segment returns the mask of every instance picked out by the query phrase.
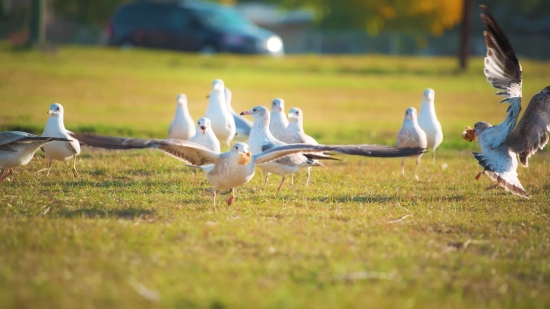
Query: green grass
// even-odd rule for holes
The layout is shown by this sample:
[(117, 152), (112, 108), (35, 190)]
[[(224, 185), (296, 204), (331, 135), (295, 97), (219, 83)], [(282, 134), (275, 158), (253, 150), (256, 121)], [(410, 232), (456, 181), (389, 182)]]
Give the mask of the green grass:
[[(78, 160), (79, 177), (73, 178), (68, 165), (55, 162), (50, 176), (33, 174), (47, 163), (39, 151), (33, 161), (0, 186), (0, 302), (2, 308), (454, 308), (547, 308), (550, 304), (550, 205), (548, 168), (550, 157), (544, 152), (537, 153), (527, 169), (519, 168), (520, 179), (532, 198), (528, 201), (499, 190), (486, 192), (484, 188), (492, 183), (484, 176), (478, 183), (472, 179), (481, 169), (468, 152), (478, 146), (459, 139), (464, 126), (483, 120), (498, 124), (504, 117), (506, 105), (499, 105), (483, 75), (481, 58), (473, 58), (469, 72), (456, 75), (454, 58), (394, 58), (382, 56), (292, 56), (281, 59), (229, 56), (205, 57), (175, 53), (82, 48), (66, 46), (57, 55), (0, 50), (0, 126), (3, 130), (20, 128), (41, 134), (51, 102), (63, 103), (67, 128), (76, 132), (96, 132), (116, 135), (165, 137), (174, 109), (176, 95), (181, 92), (189, 95), (191, 115), (196, 119), (205, 111), (211, 80), (221, 77), (233, 91), (235, 110), (244, 110), (256, 105), (268, 105), (275, 96), (285, 98), (287, 110), (295, 105), (305, 111), (306, 131), (323, 143), (393, 143), (407, 106), (419, 107), (422, 91), (429, 86), (436, 90), (436, 108), (446, 136), (434, 167), (428, 154), (419, 170), (419, 182), (412, 180), (413, 160), (407, 160), (407, 177), (400, 176), (400, 160), (349, 158), (312, 171), (312, 185), (305, 187), (305, 172), (298, 173), (293, 189), (288, 185), (276, 196), (279, 177), (272, 176), (265, 192), (261, 172), (248, 184), (238, 189), (236, 202), (231, 206), (224, 205), (225, 196), (219, 196), (217, 212), (210, 205), (209, 185), (201, 174), (195, 183), (191, 170), (172, 158), (155, 151), (108, 152), (85, 149)], [(524, 92), (528, 98), (546, 85), (550, 64), (522, 59), (525, 79)]]

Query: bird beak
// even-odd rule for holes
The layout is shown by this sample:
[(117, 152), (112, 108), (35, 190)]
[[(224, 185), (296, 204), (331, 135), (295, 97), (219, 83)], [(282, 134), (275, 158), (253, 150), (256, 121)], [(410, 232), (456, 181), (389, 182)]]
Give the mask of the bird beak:
[(47, 115), (51, 115), (54, 111), (50, 110), (47, 112)]
[(244, 111), (239, 114), (241, 115), (250, 115), (249, 111)]
[(251, 160), (251, 155), (250, 151), (249, 151), (245, 153), (239, 152), (238, 163), (239, 164), (244, 165), (248, 164)]
[(477, 141), (477, 135), (475, 130), (468, 126), (466, 126), (464, 131), (462, 133), (462, 138), (470, 142), (475, 141)]
[(210, 97), (209, 93), (207, 96), (206, 94), (206, 98), (209, 98)]
[(206, 127), (202, 126), (200, 126), (200, 128), (203, 134), (204, 135), (206, 131)]

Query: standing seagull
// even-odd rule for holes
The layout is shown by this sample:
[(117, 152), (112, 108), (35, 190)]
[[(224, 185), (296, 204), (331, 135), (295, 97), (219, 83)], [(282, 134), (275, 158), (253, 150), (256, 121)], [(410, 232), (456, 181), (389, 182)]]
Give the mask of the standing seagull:
[(219, 79), (214, 80), (211, 92), (209, 96), (209, 104), (204, 116), (205, 117), (210, 119), (212, 126), (214, 132), (219, 141), (229, 147), (232, 140), (236, 133), (236, 128), (234, 119), (227, 108), (224, 91), (224, 82)]
[(181, 94), (177, 96), (176, 110), (174, 119), (170, 125), (168, 134), (168, 138), (187, 140), (196, 134), (196, 130), (195, 129), (194, 122), (189, 112), (188, 107), (188, 102), (187, 98), (185, 94)]
[(284, 111), (284, 100), (280, 98), (275, 98), (272, 102), (271, 112), (269, 126), (269, 130), (274, 137), (280, 140), (282, 140), (286, 134), (286, 130), (289, 124), (286, 115)]
[[(220, 144), (214, 133), (211, 128), (211, 121), (207, 118), (203, 117), (198, 120), (197, 128), (197, 132), (194, 136), (189, 139), (189, 141), (196, 143), (218, 154), (221, 152)], [(202, 166), (203, 171), (207, 171), (214, 167), (212, 165), (208, 165), (206, 166)], [(196, 178), (196, 169), (194, 169), (194, 175)]]
[(233, 110), (231, 103), (232, 101), (232, 93), (229, 88), (225, 87), (225, 97), (228, 111), (233, 117), (235, 122), (236, 128), (236, 137), (241, 138), (247, 138), (250, 134), (251, 129), (252, 125), (252, 122), (246, 118), (241, 116)]
[[(305, 133), (303, 127), (303, 111), (299, 108), (291, 108), (288, 115), (289, 123), (285, 134), (283, 137), (282, 141), (289, 144), (302, 143), (315, 145), (319, 143), (312, 137), (306, 134)], [(308, 186), (310, 177), (311, 166), (307, 166), (307, 171), (306, 186)], [(332, 159), (337, 160), (339, 159), (331, 158), (327, 156), (327, 159)], [(293, 174), (290, 182), (293, 183)], [(318, 153), (318, 155), (325, 155), (322, 153)]]
[(500, 91), (495, 94), (506, 97), (500, 102), (510, 103), (503, 123), (493, 126), (486, 122), (476, 122), (473, 132), (464, 132), (463, 137), (471, 136), (467, 140), (477, 140), (482, 152), (478, 153), (472, 153), (483, 169), (476, 177), (477, 181), (484, 173), (497, 183), (486, 189), (492, 189), (500, 186), (518, 196), (529, 198), (529, 194), (525, 190), (519, 181), (517, 171), (518, 162), (517, 157), (523, 166), (528, 167), (528, 158), (533, 155), (547, 144), (549, 139), (550, 111), (550, 86), (543, 89), (532, 97), (521, 119), (517, 122), (521, 110), (522, 92), (522, 68), (507, 37), (494, 18), (490, 14), (486, 6), (482, 5), (483, 14), (480, 15), (485, 27), (484, 36), (487, 49), (487, 53), (484, 62), (484, 72), (489, 83)]
[(166, 140), (156, 140), (121, 138), (85, 134), (77, 136), (83, 143), (92, 146), (113, 149), (125, 149), (156, 148), (178, 159), (196, 166), (214, 164), (213, 168), (207, 172), (207, 178), (213, 187), (213, 204), (215, 208), (216, 191), (230, 189), (232, 194), (227, 201), (230, 206), (235, 196), (235, 188), (248, 182), (254, 177), (256, 164), (263, 165), (275, 160), (301, 153), (330, 151), (353, 155), (381, 157), (398, 157), (404, 155), (414, 155), (424, 151), (424, 149), (399, 149), (391, 147), (372, 145), (348, 145), (338, 146), (318, 145), (296, 144), (273, 147), (257, 154), (252, 155), (247, 144), (238, 142), (227, 152), (218, 154), (198, 144), (188, 141), (170, 139)]
[(48, 177), (52, 164), (52, 160), (65, 161), (73, 158), (73, 172), (76, 178), (77, 173), (76, 166), (76, 157), (80, 152), (80, 142), (72, 137), (73, 133), (70, 131), (65, 129), (63, 117), (64, 117), (64, 110), (62, 105), (58, 103), (55, 103), (50, 106), (50, 110), (48, 111), (49, 117), (44, 130), (42, 136), (48, 136), (72, 140), (69, 143), (60, 141), (56, 141), (47, 144), (42, 148), (48, 158), (48, 167), (39, 171), (39, 172), (47, 170), (47, 175)]
[[(398, 134), (396, 144), (397, 147), (415, 147), (426, 148), (428, 143), (426, 134), (421, 128), (417, 120), (417, 113), (415, 107), (409, 107), (406, 111), (402, 127)], [(418, 154), (416, 161), (415, 173), (414, 175), (416, 180), (418, 180), (417, 171), (421, 158), (422, 154)], [(402, 162), (402, 175), (405, 176), (405, 164), (404, 166), (405, 157), (403, 157)]]
[(434, 105), (435, 93), (433, 89), (427, 89), (424, 91), (422, 105), (420, 111), (418, 115), (418, 123), (419, 125), (425, 133), (427, 138), (427, 147), (433, 151), (433, 164), (435, 164), (436, 150), (438, 146), (442, 143), (443, 139), (443, 134), (442, 130), (441, 125), (437, 118)]
[(29, 133), (18, 131), (8, 131), (4, 132), (0, 132), (0, 183), (14, 173), (13, 168), (28, 164), (38, 149), (44, 145), (54, 141), (66, 142), (71, 140), (66, 138), (48, 137), (44, 136), (40, 137)]

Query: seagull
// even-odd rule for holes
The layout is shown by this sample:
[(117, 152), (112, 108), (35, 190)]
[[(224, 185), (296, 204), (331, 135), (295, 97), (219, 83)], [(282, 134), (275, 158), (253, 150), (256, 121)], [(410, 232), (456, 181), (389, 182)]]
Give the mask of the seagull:
[[(398, 134), (396, 144), (397, 147), (415, 147), (426, 148), (428, 143), (427, 140), (427, 135), (422, 129), (419, 125), (417, 118), (417, 110), (413, 107), (409, 107), (406, 111), (402, 127)], [(416, 161), (415, 173), (414, 175), (416, 180), (420, 180), (417, 175), (417, 171), (420, 161), (422, 154), (418, 154)], [(405, 176), (405, 164), (404, 166), (405, 157), (403, 157), (402, 162), (402, 175)]]
[(236, 131), (237, 137), (242, 138), (246, 137), (246, 138), (250, 135), (250, 131), (252, 126), (252, 122), (246, 118), (241, 116), (233, 109), (231, 104), (232, 100), (232, 93), (229, 88), (225, 87), (224, 91), (228, 112), (233, 116), (235, 123), (236, 127)]
[(76, 164), (76, 157), (80, 152), (80, 146), (79, 141), (73, 138), (74, 133), (65, 129), (63, 118), (64, 116), (64, 109), (62, 105), (58, 103), (55, 103), (50, 105), (50, 109), (48, 112), (49, 118), (43, 131), (42, 136), (46, 136), (60, 138), (69, 139), (70, 143), (57, 141), (44, 145), (42, 148), (48, 158), (48, 167), (37, 172), (47, 170), (47, 177), (52, 166), (52, 160), (65, 161), (73, 158), (73, 172), (75, 176), (77, 175)]
[(435, 159), (436, 155), (435, 151), (442, 142), (443, 140), (443, 134), (440, 122), (438, 120), (436, 115), (434, 103), (435, 95), (435, 91), (429, 88), (424, 91), (422, 104), (418, 116), (418, 123), (420, 127), (425, 132), (427, 139), (428, 144), (427, 145), (428, 149), (431, 149), (433, 153), (433, 164), (435, 164)]
[[(301, 109), (295, 107), (290, 109), (288, 116), (289, 124), (283, 137), (282, 141), (289, 144), (302, 143), (307, 144), (311, 144), (315, 145), (319, 143), (312, 137), (306, 134), (305, 133), (303, 127), (303, 113)], [(311, 166), (307, 166), (307, 171), (306, 186), (308, 186), (309, 182)], [(290, 182), (293, 183), (293, 178), (293, 174)], [(332, 158), (327, 156), (327, 159), (338, 159)], [(322, 153), (318, 153), (318, 155), (325, 155)]]
[[(211, 128), (211, 121), (207, 118), (203, 117), (198, 120), (197, 125), (197, 133), (188, 140), (195, 143), (196, 143), (218, 154), (221, 153), (220, 144), (214, 133)], [(208, 171), (210, 169), (214, 166), (210, 164), (211, 165), (201, 166), (204, 171)], [(196, 168), (194, 171), (195, 178), (196, 176)]]
[(209, 96), (209, 104), (204, 116), (204, 117), (209, 118), (212, 124), (212, 128), (219, 141), (229, 147), (231, 141), (234, 137), (236, 133), (236, 128), (234, 119), (228, 110), (225, 100), (224, 88), (224, 82), (219, 79), (214, 80), (211, 92)]
[(481, 5), (482, 12), (481, 17), (485, 27), (484, 35), (487, 51), (484, 61), (484, 71), (488, 82), (495, 88), (501, 90), (495, 94), (506, 97), (501, 101), (509, 104), (506, 117), (502, 123), (493, 126), (486, 122), (476, 122), (473, 131), (469, 140), (477, 140), (482, 153), (472, 152), (473, 155), (483, 169), (474, 179), (478, 180), (484, 173), (497, 183), (486, 189), (493, 189), (499, 186), (512, 193), (528, 199), (529, 195), (519, 181), (517, 172), (518, 160), (524, 167), (528, 167), (528, 158), (544, 147), (548, 143), (550, 124), (550, 85), (543, 89), (532, 97), (521, 119), (517, 122), (521, 110), (522, 92), (522, 67), (506, 35), (485, 6)]
[(168, 138), (187, 140), (193, 136), (194, 136), (196, 132), (193, 119), (190, 115), (187, 102), (188, 102), (186, 94), (181, 94), (177, 96), (176, 110), (174, 119), (170, 125), (168, 134)]
[(14, 173), (13, 168), (28, 164), (33, 157), (36, 151), (41, 147), (53, 141), (67, 142), (71, 140), (63, 138), (44, 136), (37, 136), (33, 134), (19, 131), (7, 131), (5, 132), (0, 132), (0, 183)]
[[(250, 148), (253, 154), (258, 154), (272, 148), (288, 145), (287, 144), (275, 138), (268, 129), (270, 116), (269, 110), (263, 106), (256, 106), (250, 110), (242, 112), (241, 115), (252, 115), (254, 118), (254, 122), (249, 139)], [(312, 159), (326, 159), (325, 155), (320, 156), (315, 154), (323, 151), (311, 152), (307, 155), (296, 153), (259, 165), (260, 168), (267, 172), (265, 177), (264, 190), (270, 173), (277, 174), (282, 176), (282, 180), (278, 188), (279, 193), (285, 179), (285, 175), (296, 173), (300, 168), (311, 166), (319, 166), (323, 165)], [(362, 146), (374, 151), (369, 154), (364, 156), (381, 157), (397, 157), (408, 156), (420, 153), (424, 151), (415, 151), (411, 152), (409, 148), (401, 149), (393, 147), (373, 145), (362, 145)]]
[(349, 155), (372, 156), (389, 156), (396, 157), (404, 155), (415, 155), (426, 150), (418, 148), (399, 149), (391, 147), (372, 145), (319, 145), (297, 144), (276, 146), (256, 154), (252, 155), (248, 145), (241, 142), (236, 143), (229, 151), (219, 154), (205, 147), (189, 141), (170, 139), (159, 140), (153, 139), (140, 139), (111, 137), (89, 134), (77, 134), (78, 138), (83, 144), (110, 149), (130, 149), (153, 148), (160, 150), (175, 158), (193, 165), (198, 166), (213, 164), (213, 168), (207, 172), (206, 176), (213, 188), (213, 193), (212, 205), (216, 207), (216, 196), (218, 190), (231, 190), (232, 195), (226, 202), (231, 205), (235, 197), (235, 188), (245, 184), (251, 180), (255, 173), (255, 166), (260, 165), (292, 155), (307, 152), (316, 152), (331, 151)]
[(272, 101), (271, 113), (269, 125), (269, 130), (274, 137), (280, 140), (282, 140), (286, 134), (286, 130), (289, 124), (286, 115), (284, 111), (284, 100), (280, 98), (277, 98)]

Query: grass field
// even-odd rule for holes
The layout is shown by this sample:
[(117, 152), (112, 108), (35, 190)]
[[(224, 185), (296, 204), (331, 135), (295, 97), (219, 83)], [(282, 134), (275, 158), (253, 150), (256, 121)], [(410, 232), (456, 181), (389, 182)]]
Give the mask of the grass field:
[[(219, 56), (211, 58), (183, 54), (134, 50), (126, 51), (65, 46), (57, 55), (0, 50), (0, 126), (3, 130), (22, 129), (40, 134), (47, 119), (46, 112), (53, 101), (65, 105), (65, 126), (72, 131), (141, 137), (165, 137), (178, 93), (187, 93), (193, 119), (203, 116), (212, 79), (222, 78), (232, 90), (235, 110), (244, 110), (256, 105), (268, 105), (275, 96), (285, 98), (287, 109), (296, 106), (304, 110), (306, 131), (323, 143), (376, 143), (393, 144), (407, 106), (420, 107), (422, 92), (427, 86), (436, 90), (436, 108), (446, 136), (434, 166), (428, 153), (419, 171), (420, 181), (412, 179), (414, 160), (407, 160), (407, 177), (400, 176), (400, 160), (340, 157), (344, 160), (312, 171), (312, 184), (305, 188), (305, 171), (297, 175), (293, 189), (288, 185), (276, 196), (279, 177), (272, 176), (265, 192), (260, 171), (251, 182), (238, 190), (235, 204), (226, 206), (222, 195), (216, 212), (210, 205), (209, 185), (201, 174), (195, 183), (191, 170), (170, 157), (154, 151), (110, 152), (84, 149), (77, 164), (80, 174), (73, 178), (68, 165), (55, 162), (50, 176), (33, 174), (47, 163), (40, 150), (29, 165), (18, 169), (11, 181), (1, 184), (0, 209), (0, 308), (474, 308), (548, 308), (550, 304), (550, 196), (549, 157), (543, 150), (534, 157), (528, 168), (519, 168), (520, 179), (532, 198), (528, 201), (499, 190), (484, 191), (491, 183), (485, 175), (478, 183), (473, 178), (481, 170), (469, 152), (478, 147), (459, 138), (464, 126), (483, 120), (498, 124), (504, 118), (506, 106), (501, 104), (482, 74), (482, 58), (473, 58), (468, 73), (455, 74), (455, 59), (372, 56), (291, 56), (280, 59), (257, 57)], [(550, 64), (522, 59), (525, 80), (524, 95), (529, 98), (549, 83)]]

